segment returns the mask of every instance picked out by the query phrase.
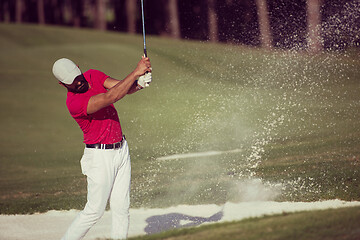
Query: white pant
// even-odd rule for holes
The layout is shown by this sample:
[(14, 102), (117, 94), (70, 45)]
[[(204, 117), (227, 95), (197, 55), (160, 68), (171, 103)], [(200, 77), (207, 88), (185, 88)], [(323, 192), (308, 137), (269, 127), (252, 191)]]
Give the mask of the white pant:
[(128, 231), (129, 225), (130, 186), (131, 172), (131, 166), (128, 145), (125, 139), (123, 145), (120, 149), (99, 149), (85, 148), (83, 156), (81, 160), (81, 165), (82, 173), (87, 176), (87, 202), (84, 210), (80, 212), (68, 229), (61, 240), (78, 240), (82, 239), (92, 226), (101, 218), (105, 211), (108, 200), (110, 200), (110, 205), (112, 216), (112, 224), (111, 237), (114, 239), (126, 239)]

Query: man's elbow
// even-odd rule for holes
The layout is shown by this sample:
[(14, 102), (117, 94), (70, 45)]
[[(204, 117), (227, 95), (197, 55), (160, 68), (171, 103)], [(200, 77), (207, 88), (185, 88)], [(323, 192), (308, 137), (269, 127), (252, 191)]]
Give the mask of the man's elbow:
[(115, 100), (116, 99), (112, 96), (107, 94), (100, 94), (95, 97), (90, 98), (87, 108), (87, 114), (92, 114), (100, 110), (101, 109), (106, 107), (112, 104)]

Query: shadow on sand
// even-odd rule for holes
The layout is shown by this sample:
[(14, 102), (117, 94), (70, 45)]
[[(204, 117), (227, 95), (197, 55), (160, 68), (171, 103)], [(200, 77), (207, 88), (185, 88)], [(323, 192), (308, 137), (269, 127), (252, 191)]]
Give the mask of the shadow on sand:
[(191, 216), (179, 213), (171, 213), (162, 215), (158, 215), (152, 216), (146, 219), (147, 225), (144, 230), (148, 234), (152, 234), (178, 228), (191, 227), (197, 226), (203, 223), (207, 223), (220, 221), (223, 216), (223, 208), (222, 210), (213, 215), (208, 218)]

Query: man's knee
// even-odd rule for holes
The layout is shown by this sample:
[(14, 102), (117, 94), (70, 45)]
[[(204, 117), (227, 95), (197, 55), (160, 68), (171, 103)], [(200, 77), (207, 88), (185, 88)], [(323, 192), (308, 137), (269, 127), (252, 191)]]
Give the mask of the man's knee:
[(99, 206), (95, 206), (87, 205), (84, 210), (83, 213), (83, 214), (96, 221), (100, 219), (104, 214), (105, 210), (105, 207)]

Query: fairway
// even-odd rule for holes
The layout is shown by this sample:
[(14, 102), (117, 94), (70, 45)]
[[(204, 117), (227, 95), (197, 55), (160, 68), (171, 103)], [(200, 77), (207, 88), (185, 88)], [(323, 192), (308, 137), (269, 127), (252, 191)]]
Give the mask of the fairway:
[[(262, 200), (291, 201), (312, 201), (332, 199), (351, 200), (360, 200), (360, 80), (359, 50), (337, 53), (331, 52), (312, 56), (301, 52), (278, 51), (266, 52), (260, 49), (231, 45), (174, 40), (149, 36), (147, 40), (148, 55), (152, 61), (153, 81), (149, 88), (133, 95), (127, 96), (116, 104), (123, 130), (129, 143), (132, 165), (131, 207), (165, 207), (183, 204), (223, 204), (227, 202)], [(79, 162), (83, 151), (82, 133), (69, 114), (65, 104), (66, 92), (57, 82), (50, 71), (55, 59), (66, 57), (79, 64), (83, 71), (91, 68), (98, 69), (115, 78), (122, 79), (132, 70), (143, 53), (142, 36), (66, 28), (0, 24), (0, 82), (1, 130), (0, 143), (3, 150), (0, 154), (0, 214), (44, 212), (50, 210), (82, 209), (86, 200), (86, 179), (82, 176)], [(169, 156), (184, 156), (185, 153), (192, 157), (174, 157), (168, 160), (160, 159)], [(218, 154), (198, 155), (209, 152)]]

